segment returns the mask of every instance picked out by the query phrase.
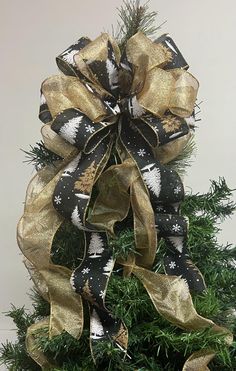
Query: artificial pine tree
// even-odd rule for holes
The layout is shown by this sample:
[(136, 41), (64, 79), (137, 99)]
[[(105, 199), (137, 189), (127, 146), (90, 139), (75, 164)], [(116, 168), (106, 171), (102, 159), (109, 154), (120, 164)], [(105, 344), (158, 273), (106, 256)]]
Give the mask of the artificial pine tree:
[[(235, 342), (229, 349), (222, 335), (214, 334), (208, 329), (191, 332), (181, 330), (158, 315), (145, 289), (134, 276), (123, 278), (121, 266), (117, 263), (109, 282), (106, 298), (106, 306), (112, 313), (123, 321), (129, 330), (129, 342), (128, 353), (125, 359), (123, 352), (109, 341), (100, 343), (94, 349), (95, 366), (89, 347), (89, 327), (87, 306), (84, 302), (85, 321), (83, 335), (78, 341), (65, 332), (51, 339), (48, 338), (47, 330), (38, 332), (36, 342), (55, 366), (52, 371), (91, 371), (95, 370), (126, 371), (176, 371), (181, 370), (186, 358), (196, 351), (203, 349), (214, 349), (217, 355), (210, 364), (210, 370), (223, 371), (236, 369), (236, 347)], [(217, 234), (220, 229), (218, 223), (231, 216), (235, 209), (235, 204), (231, 201), (232, 193), (224, 179), (220, 177), (219, 181), (212, 181), (210, 191), (204, 194), (188, 194), (181, 206), (181, 213), (189, 218), (189, 247), (192, 259), (200, 269), (206, 281), (207, 289), (201, 294), (192, 294), (194, 303), (199, 314), (210, 319), (234, 332), (236, 327), (235, 298), (236, 294), (234, 262), (236, 258), (236, 247), (229, 245), (220, 245), (217, 241)], [(49, 315), (50, 306), (34, 289), (31, 295), (34, 309), (31, 314), (24, 308), (12, 308), (7, 315), (12, 318), (17, 328), (18, 340), (14, 343), (6, 342), (1, 349), (1, 360), (10, 371), (36, 371), (41, 369), (27, 353), (25, 343), (27, 328), (36, 321)], [(82, 226), (78, 213), (75, 208), (73, 223), (65, 221), (59, 229), (54, 238), (51, 255), (53, 263), (75, 269), (83, 259), (83, 239), (77, 226)], [(140, 30), (150, 36), (157, 29), (152, 26), (156, 14), (148, 12), (147, 6), (140, 6), (138, 1), (133, 3), (127, 2), (120, 10), (121, 23), (118, 37), (122, 48), (128, 38)], [(111, 239), (109, 243), (113, 251), (113, 257), (126, 259), (129, 254), (136, 254), (134, 236), (130, 221), (131, 215), (129, 214), (117, 232), (117, 238)], [(31, 148), (26, 154), (38, 170), (49, 164), (53, 165), (62, 159), (51, 152), (40, 142)], [(168, 164), (169, 168), (182, 172), (188, 164), (194, 145), (190, 141), (181, 154)], [(162, 239), (158, 245), (158, 249), (153, 271), (164, 273), (163, 262), (166, 252), (166, 243)], [(147, 168), (144, 173), (154, 193), (158, 191), (159, 174), (151, 168)], [(95, 338), (103, 336), (103, 329), (95, 312), (91, 320), (92, 334)], [(102, 252), (99, 236), (94, 233), (89, 249), (91, 258)], [(76, 158), (68, 171), (68, 176), (80, 159)], [(109, 165), (116, 162), (116, 154), (114, 150)], [(86, 182), (81, 179), (78, 187), (85, 186)], [(113, 258), (107, 264), (113, 266)], [(105, 267), (104, 274), (111, 268)]]

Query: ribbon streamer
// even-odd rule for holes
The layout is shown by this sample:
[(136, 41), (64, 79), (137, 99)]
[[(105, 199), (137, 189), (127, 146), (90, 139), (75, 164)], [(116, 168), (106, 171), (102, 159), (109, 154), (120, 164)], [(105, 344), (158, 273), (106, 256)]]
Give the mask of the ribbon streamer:
[[(189, 289), (201, 292), (205, 287), (204, 279), (199, 271), (190, 260), (187, 244), (188, 221), (180, 214), (180, 204), (184, 197), (183, 184), (178, 174), (163, 164), (181, 150), (181, 144), (189, 138), (190, 132), (188, 121), (190, 117), (194, 118), (194, 108), (199, 82), (187, 71), (188, 65), (172, 39), (166, 34), (153, 42), (139, 31), (127, 41), (125, 52), (121, 55), (116, 41), (107, 34), (103, 34), (93, 41), (83, 37), (57, 57), (57, 63), (63, 75), (53, 76), (43, 82), (41, 92), (40, 118), (44, 124), (42, 132), (46, 146), (64, 159), (54, 167), (48, 167), (40, 171), (31, 182), (28, 188), (24, 214), (18, 225), (18, 243), (24, 255), (37, 271), (43, 285), (47, 288), (51, 309), (49, 324), (49, 336), (55, 336), (64, 330), (79, 339), (83, 326), (82, 296), (90, 305), (90, 338), (91, 352), (97, 342), (109, 339), (126, 351), (128, 343), (128, 333), (124, 323), (112, 316), (105, 306), (106, 290), (115, 262), (107, 240), (114, 235), (114, 227), (116, 223), (125, 219), (131, 206), (133, 214), (136, 248), (140, 255), (119, 261), (124, 267), (124, 274), (134, 274), (142, 282), (158, 312), (174, 324), (184, 329), (193, 330), (209, 327), (214, 331), (224, 333), (227, 341), (231, 342), (231, 336), (227, 330), (198, 315), (193, 306)], [(85, 250), (83, 262), (73, 273), (67, 268), (52, 264), (50, 257), (51, 244), (57, 230), (66, 218), (84, 232)], [(167, 275), (161, 275), (151, 271), (159, 238), (165, 238), (168, 250), (164, 263)], [(202, 358), (205, 367), (212, 357), (203, 353), (190, 356), (183, 370), (197, 370), (195, 361)], [(45, 360), (39, 350), (37, 355), (29, 340), (33, 329), (28, 334), (27, 346), (31, 356), (44, 368)], [(120, 163), (107, 168), (108, 161), (114, 149), (118, 154)], [(95, 182), (98, 186), (99, 194), (91, 210), (90, 203)]]

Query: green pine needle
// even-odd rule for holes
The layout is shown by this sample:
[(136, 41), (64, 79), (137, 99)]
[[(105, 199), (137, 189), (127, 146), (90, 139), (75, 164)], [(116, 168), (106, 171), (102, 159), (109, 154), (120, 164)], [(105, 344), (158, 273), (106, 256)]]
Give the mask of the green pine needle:
[(114, 259), (119, 258), (127, 259), (127, 257), (131, 254), (138, 254), (135, 248), (135, 244), (134, 233), (131, 229), (126, 229), (122, 231), (117, 235), (117, 238), (112, 239), (108, 242), (113, 251), (113, 257)]
[(193, 138), (191, 138), (184, 147), (181, 153), (174, 159), (170, 161), (167, 165), (169, 168), (174, 170), (181, 176), (185, 175), (188, 169), (191, 165), (193, 161), (193, 159), (192, 159), (195, 154), (196, 150), (196, 146), (195, 142)]
[(142, 5), (141, 4), (140, 0), (127, 1), (125, 0), (122, 6), (118, 9), (118, 13), (120, 20), (118, 23), (118, 30), (116, 36), (117, 40), (122, 51), (124, 46), (129, 38), (131, 37), (139, 31), (143, 32), (146, 35), (150, 37), (154, 36), (156, 32), (160, 29), (161, 25), (156, 26), (156, 22), (157, 12), (150, 12), (148, 5), (149, 1)]
[(62, 159), (61, 158), (61, 157), (46, 148), (43, 142), (42, 141), (37, 143), (33, 146), (30, 146), (30, 151), (22, 150), (25, 154), (26, 159), (24, 162), (31, 164), (33, 164), (37, 171), (38, 170), (39, 170), (45, 166), (48, 165), (52, 164)]
[[(193, 332), (184, 331), (174, 326), (157, 313), (145, 289), (135, 276), (122, 278), (122, 267), (117, 265), (109, 281), (106, 298), (106, 305), (116, 317), (122, 319), (128, 328), (129, 334), (128, 356), (124, 358), (123, 352), (112, 342), (102, 342), (95, 347), (94, 354), (97, 362), (95, 366), (91, 355), (89, 341), (89, 317), (88, 308), (84, 304), (84, 314), (85, 320), (83, 334), (78, 341), (65, 332), (49, 340), (47, 329), (36, 334), (37, 346), (44, 351), (51, 361), (58, 365), (51, 371), (179, 371), (188, 357), (195, 351), (212, 348), (218, 354), (210, 364), (210, 370), (223, 371), (236, 370), (236, 342), (229, 348), (221, 335), (212, 333), (209, 329)], [(232, 215), (236, 208), (232, 198), (233, 191), (227, 185), (223, 177), (217, 181), (212, 181), (210, 191), (204, 194), (187, 194), (180, 211), (189, 218), (189, 229), (188, 244), (192, 260), (201, 270), (207, 285), (207, 290), (200, 295), (192, 294), (194, 303), (199, 314), (213, 320), (218, 324), (225, 326), (236, 333), (236, 312), (235, 308), (236, 286), (236, 272), (235, 268), (236, 254), (236, 246), (218, 244), (217, 234), (220, 230), (219, 222)], [(30, 314), (24, 307), (20, 308), (13, 307), (6, 315), (12, 318), (17, 329), (17, 339), (15, 343), (7, 342), (1, 345), (0, 360), (11, 371), (37, 371), (41, 369), (29, 356), (26, 350), (25, 342), (27, 327), (50, 314), (50, 305), (34, 290), (30, 295), (33, 302), (33, 310)], [(138, 31), (142, 31), (151, 38), (159, 28), (155, 26), (157, 12), (149, 12), (148, 3), (141, 5), (140, 1), (130, 1), (126, 0), (119, 11), (120, 20), (117, 38), (122, 49), (128, 39)], [(56, 233), (53, 243), (51, 256), (53, 263), (65, 266), (72, 270), (80, 264), (83, 258), (84, 243), (83, 234), (69, 222), (65, 222)], [(134, 232), (130, 227), (132, 223), (129, 216), (122, 224), (123, 229), (109, 242), (114, 258), (126, 258), (130, 254), (135, 254)], [(27, 151), (24, 151), (28, 162), (33, 163), (37, 170), (62, 159), (47, 149), (41, 141)], [(189, 141), (182, 154), (167, 165), (182, 174), (190, 164), (195, 147), (194, 141)], [(161, 239), (158, 246), (156, 258), (153, 268), (155, 272), (163, 273), (163, 258), (166, 252), (165, 242)]]
[[(236, 347), (235, 342), (229, 349), (225, 344), (222, 337), (207, 330), (195, 332), (187, 332), (175, 327), (157, 313), (145, 289), (135, 277), (123, 278), (121, 266), (117, 266), (109, 282), (106, 298), (106, 305), (116, 317), (122, 319), (129, 329), (129, 340), (128, 357), (124, 360), (123, 355), (113, 343), (107, 342), (101, 343), (95, 350), (95, 356), (97, 360), (97, 367), (93, 363), (89, 346), (89, 335), (88, 310), (84, 306), (85, 320), (84, 332), (80, 340), (76, 340), (66, 333), (50, 340), (45, 334), (38, 333), (38, 344), (55, 364), (59, 365), (53, 370), (73, 371), (119, 370), (123, 371), (140, 370), (157, 370), (176, 371), (180, 370), (188, 356), (196, 350), (211, 348), (216, 350), (217, 355), (211, 363), (210, 369), (230, 371), (236, 368)], [(236, 292), (236, 274), (234, 264), (236, 257), (236, 247), (230, 245), (220, 246), (217, 241), (217, 234), (219, 230), (219, 221), (231, 215), (236, 208), (231, 199), (233, 191), (229, 189), (224, 179), (220, 177), (219, 181), (212, 181), (210, 190), (205, 194), (188, 194), (182, 206), (182, 213), (188, 217), (190, 222), (188, 244), (192, 259), (203, 273), (208, 289), (200, 295), (193, 294), (194, 304), (199, 314), (213, 320), (218, 324), (228, 327), (233, 333), (236, 328), (235, 302)], [(13, 308), (8, 314), (14, 321), (18, 329), (18, 341), (14, 344), (8, 342), (2, 344), (0, 360), (11, 370), (23, 371), (27, 370), (36, 371), (40, 369), (28, 355), (25, 348), (25, 339), (27, 327), (32, 323), (49, 314), (49, 305), (35, 291), (31, 296), (33, 303), (34, 310), (32, 314), (27, 312), (24, 308)], [(83, 254), (84, 244), (82, 236), (78, 230), (67, 221), (58, 231), (53, 242), (52, 257), (54, 264), (61, 264), (73, 269), (80, 264)], [(109, 241), (115, 256), (125, 257), (134, 252), (134, 235), (132, 229), (124, 227), (118, 234), (116, 239)], [(161, 240), (158, 247), (157, 255), (153, 270), (163, 273), (163, 259), (166, 249), (165, 243)]]

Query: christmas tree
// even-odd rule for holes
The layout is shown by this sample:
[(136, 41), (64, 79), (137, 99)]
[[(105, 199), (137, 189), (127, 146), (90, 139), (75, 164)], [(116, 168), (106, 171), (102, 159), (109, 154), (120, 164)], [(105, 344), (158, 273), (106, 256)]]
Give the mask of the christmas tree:
[[(133, 370), (148, 371), (176, 371), (181, 370), (187, 358), (197, 351), (214, 352), (216, 355), (209, 365), (209, 369), (223, 371), (236, 369), (236, 347), (234, 343), (229, 347), (222, 333), (213, 333), (209, 328), (188, 332), (179, 328), (157, 313), (147, 292), (135, 275), (122, 275), (123, 267), (119, 262), (133, 255), (139, 255), (135, 247), (135, 236), (132, 227), (132, 217), (130, 210), (125, 219), (118, 225), (115, 238), (109, 239), (109, 246), (113, 253), (113, 257), (108, 258), (102, 273), (105, 277), (113, 270), (106, 292), (106, 306), (115, 317), (120, 319), (129, 330), (129, 342), (127, 354), (110, 339), (95, 344), (92, 355), (89, 344), (89, 313), (91, 318), (90, 327), (93, 340), (104, 338), (105, 328), (95, 308), (90, 314), (85, 299), (83, 303), (84, 317), (84, 329), (79, 341), (65, 331), (56, 336), (49, 337), (47, 325), (34, 334), (34, 346), (48, 358), (48, 364), (43, 369), (70, 371), (116, 370), (125, 371)], [(236, 258), (236, 247), (229, 245), (220, 245), (217, 240), (217, 235), (220, 230), (219, 223), (232, 215), (236, 207), (231, 200), (232, 192), (228, 187), (224, 179), (220, 177), (219, 181), (212, 181), (209, 192), (202, 194), (187, 194), (181, 206), (181, 214), (189, 219), (188, 245), (192, 261), (197, 265), (205, 279), (207, 289), (200, 293), (192, 292), (193, 304), (199, 314), (234, 332), (236, 325), (235, 299), (236, 294), (234, 262)], [(7, 315), (12, 318), (17, 328), (18, 340), (14, 343), (6, 342), (1, 349), (1, 360), (9, 370), (22, 371), (34, 371), (42, 369), (30, 356), (26, 348), (26, 337), (27, 329), (36, 322), (48, 317), (50, 313), (50, 305), (35, 287), (31, 295), (34, 310), (31, 314), (24, 308), (13, 307)], [(78, 208), (75, 207), (70, 220), (65, 220), (57, 231), (52, 244), (51, 258), (54, 264), (73, 270), (82, 262), (84, 253), (84, 242), (81, 230), (82, 222)], [(121, 22), (118, 36), (120, 48), (124, 48), (126, 41), (139, 31), (149, 36), (155, 33), (156, 27), (152, 25), (156, 14), (148, 11), (147, 5), (142, 6), (137, 1), (124, 3), (120, 11)], [(38, 171), (48, 165), (54, 167), (61, 161), (61, 157), (50, 151), (42, 142), (33, 145), (27, 153), (29, 161), (33, 162)], [(157, 198), (160, 193), (161, 172), (150, 163), (141, 168), (143, 178)], [(193, 148), (193, 143), (188, 141), (181, 154), (167, 163), (168, 169), (183, 172), (189, 163)], [(93, 161), (82, 173), (75, 186), (75, 192), (80, 191), (85, 196), (95, 175), (95, 169)], [(164, 261), (168, 254), (168, 240), (164, 238), (159, 241), (152, 271), (164, 274)], [(101, 237), (96, 233), (92, 234), (87, 254), (96, 262), (105, 251)], [(69, 179), (77, 167), (82, 154), (78, 154), (64, 172), (62, 176)], [(70, 127), (70, 142), (74, 140), (82, 120), (77, 118)], [(117, 153), (113, 147), (108, 165), (117, 164)], [(176, 235), (171, 237), (174, 244), (182, 246), (184, 237)], [(172, 134), (173, 126), (168, 119), (163, 125), (165, 132)], [(83, 289), (88, 296), (92, 293), (87, 279)], [(67, 61), (74, 63), (73, 50), (66, 53)], [(145, 156), (145, 148), (139, 148), (139, 158)], [(178, 131), (181, 122), (174, 122), (174, 130)], [(169, 268), (174, 270), (176, 263), (170, 260)], [(174, 232), (179, 233), (179, 226), (176, 222)], [(113, 66), (109, 65), (110, 75), (114, 74)], [(59, 205), (61, 201), (58, 197), (54, 202)], [(116, 79), (111, 78), (113, 89)], [(181, 188), (175, 187), (176, 193), (180, 192)], [(84, 268), (84, 274), (88, 274), (88, 268)], [(94, 199), (98, 190), (95, 186)], [(115, 258), (117, 263), (113, 266)], [(183, 289), (182, 294), (185, 301)]]
[(90, 257), (91, 258), (95, 258), (100, 256), (99, 254), (103, 252), (104, 250), (102, 242), (99, 235), (97, 233), (93, 233), (88, 250)]

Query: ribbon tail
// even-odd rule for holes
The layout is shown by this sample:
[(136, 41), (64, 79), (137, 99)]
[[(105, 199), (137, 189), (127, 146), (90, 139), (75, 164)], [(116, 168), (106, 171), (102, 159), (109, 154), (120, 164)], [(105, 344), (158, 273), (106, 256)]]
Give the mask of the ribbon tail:
[(133, 273), (142, 283), (146, 289), (157, 311), (173, 324), (183, 329), (190, 330), (197, 330), (209, 327), (213, 332), (225, 335), (225, 341), (230, 344), (232, 341), (232, 334), (225, 328), (217, 325), (212, 321), (201, 316), (197, 313), (194, 307), (188, 286), (182, 278), (175, 276), (169, 276), (156, 273), (137, 266), (133, 267)]
[(52, 265), (46, 270), (40, 270), (40, 273), (47, 283), (49, 292), (50, 304), (51, 308), (50, 312), (49, 333), (49, 338), (59, 335), (64, 331), (66, 331), (75, 338), (79, 339), (83, 330), (83, 309), (82, 298), (73, 291), (70, 282), (71, 271), (65, 267)]
[(195, 352), (187, 359), (183, 367), (182, 371), (209, 371), (209, 369), (207, 366), (210, 361), (214, 358), (215, 354), (213, 351), (209, 350), (200, 350), (202, 351)]
[[(63, 267), (54, 267), (51, 262), (50, 255), (51, 248), (54, 236), (64, 219), (56, 211), (53, 207), (52, 200), (53, 192), (56, 184), (60, 178), (67, 163), (71, 160), (70, 156), (56, 166), (49, 166), (39, 171), (32, 180), (29, 185), (27, 191), (25, 205), (25, 211), (23, 216), (18, 224), (17, 233), (18, 244), (24, 255), (29, 261), (47, 289), (48, 291), (47, 296), (57, 304), (52, 306), (50, 325), (50, 335), (61, 333), (65, 327), (68, 332), (79, 337), (82, 328), (81, 324), (83, 320), (81, 317), (82, 313), (81, 309), (81, 298), (74, 294), (72, 289), (68, 283), (70, 275)], [(63, 306), (63, 301), (65, 296), (71, 297), (73, 304), (71, 308)], [(75, 324), (68, 325), (72, 317), (79, 328), (75, 329)], [(75, 307), (77, 307), (77, 313), (75, 316)], [(57, 308), (62, 306), (61, 311)]]
[(89, 304), (90, 310), (90, 337), (91, 351), (94, 359), (94, 349), (98, 341), (113, 340), (126, 351), (127, 345), (127, 330), (120, 320), (114, 318), (105, 306), (105, 297), (107, 285), (115, 263), (112, 255), (112, 251), (108, 244), (106, 233), (97, 231), (97, 226), (91, 217), (87, 219), (87, 213), (90, 199), (94, 183), (99, 177), (107, 162), (110, 154), (112, 140), (106, 137), (89, 155), (82, 153), (74, 164), (69, 164), (55, 188), (54, 193), (54, 206), (57, 211), (72, 222), (79, 229), (84, 231), (85, 241), (85, 247), (84, 258), (80, 266), (75, 269), (70, 279), (72, 286), (79, 298), (82, 296)]
[(26, 347), (27, 351), (32, 359), (41, 367), (42, 371), (48, 371), (54, 369), (56, 366), (51, 363), (51, 362), (42, 351), (39, 347), (37, 343), (37, 337), (39, 332), (40, 332), (40, 336), (43, 336), (48, 337), (49, 318), (46, 318), (32, 325), (27, 329), (26, 340)]
[(132, 171), (134, 175), (129, 184), (130, 190), (130, 199), (133, 213), (134, 225), (134, 232), (136, 248), (140, 255), (136, 255), (136, 260), (137, 264), (143, 266), (147, 268), (151, 268), (153, 264), (155, 258), (157, 245), (157, 235), (155, 227), (155, 218), (152, 206), (150, 200), (149, 194), (140, 175), (137, 165), (133, 159), (129, 154), (127, 148), (118, 140), (117, 149), (123, 162), (129, 162), (132, 167)]
[[(156, 232), (152, 222), (149, 228), (153, 228), (158, 237), (164, 237), (172, 249), (178, 251), (178, 258), (179, 266), (175, 260), (169, 262), (167, 258), (166, 261), (168, 273), (179, 275), (184, 275), (190, 287), (202, 292), (205, 287), (204, 281), (202, 276), (198, 270), (191, 262), (187, 253), (186, 243), (187, 229), (187, 223), (185, 218), (179, 214), (180, 203), (184, 197), (184, 188), (181, 180), (178, 174), (174, 171), (169, 169), (154, 158), (151, 147), (141, 136), (133, 122), (125, 121), (121, 125), (121, 141), (127, 152), (137, 166), (138, 172), (144, 184), (145, 189), (150, 198), (147, 202), (147, 205), (151, 203), (155, 213), (155, 222)], [(156, 246), (152, 246), (149, 252), (155, 259)], [(174, 265), (176, 268), (175, 272), (172, 271)], [(144, 212), (146, 210), (145, 204), (143, 205)], [(170, 270), (168, 264), (172, 264)], [(143, 265), (139, 258), (140, 265)], [(140, 204), (139, 198), (137, 203)]]
[(79, 267), (75, 269), (71, 277), (71, 282), (75, 292), (79, 294), (89, 303), (90, 313), (90, 342), (91, 352), (94, 360), (96, 363), (96, 346), (99, 342), (104, 340), (113, 341), (126, 351), (127, 347), (128, 337), (126, 326), (118, 319), (114, 318), (105, 306), (105, 298), (107, 287), (115, 262), (112, 256), (112, 251), (108, 244), (106, 233), (90, 232), (86, 232), (85, 253), (83, 261)]

